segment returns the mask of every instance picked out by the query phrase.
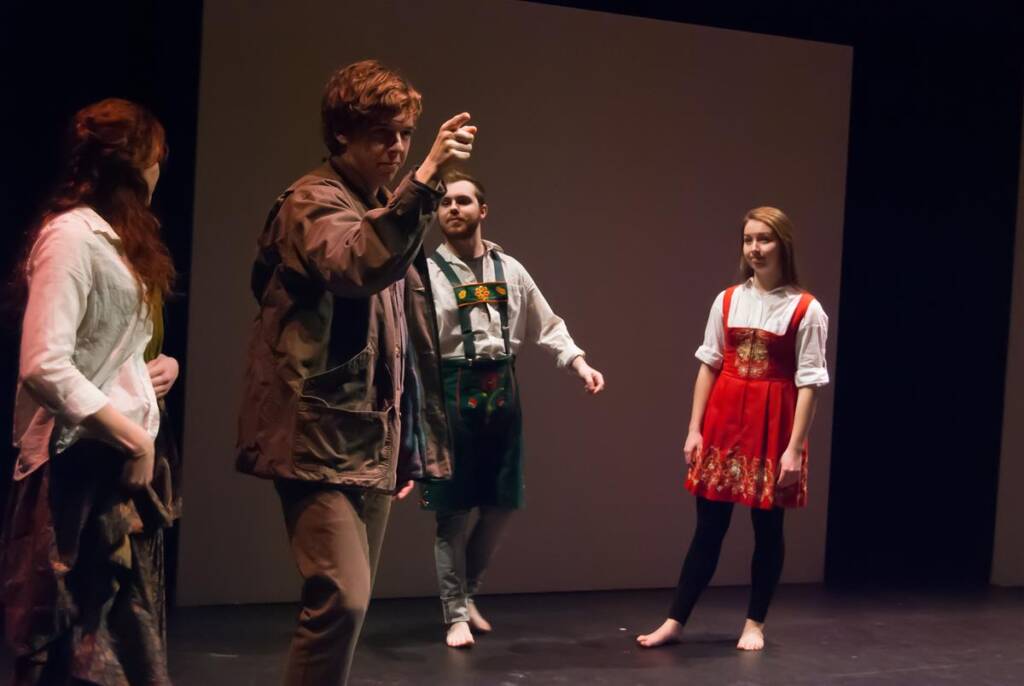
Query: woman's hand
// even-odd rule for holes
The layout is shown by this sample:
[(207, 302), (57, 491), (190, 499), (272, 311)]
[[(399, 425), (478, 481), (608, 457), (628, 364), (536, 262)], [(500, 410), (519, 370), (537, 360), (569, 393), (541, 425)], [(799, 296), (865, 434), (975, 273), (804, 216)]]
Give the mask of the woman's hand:
[(409, 480), (394, 495), (394, 499), (401, 500), (408, 496), (414, 487), (414, 480)]
[(688, 467), (692, 466), (703, 451), (703, 438), (699, 431), (690, 430), (685, 441), (683, 451), (686, 464)]
[(155, 456), (154, 440), (146, 430), (126, 417), (108, 402), (99, 411), (85, 418), (82, 424), (85, 428), (116, 446), (119, 446), (125, 457), (121, 481), (124, 486), (131, 489), (141, 489), (148, 485), (153, 479)]
[(604, 378), (602, 374), (588, 365), (581, 354), (574, 359), (571, 366), (584, 383), (586, 391), (591, 394), (596, 394), (601, 392), (605, 386)]
[(786, 488), (795, 484), (799, 481), (801, 475), (803, 464), (803, 455), (802, 450), (792, 448), (788, 448), (782, 455), (780, 462), (780, 472), (777, 484), (778, 488)]
[(175, 358), (161, 354), (156, 358), (147, 363), (147, 367), (154, 390), (158, 399), (165, 397), (177, 379), (179, 371), (179, 365)]
[(152, 482), (154, 472), (155, 454), (154, 440), (143, 429), (139, 428), (137, 437), (133, 438), (132, 442), (135, 446), (128, 455), (122, 473), (122, 484), (128, 488), (134, 490), (143, 489)]

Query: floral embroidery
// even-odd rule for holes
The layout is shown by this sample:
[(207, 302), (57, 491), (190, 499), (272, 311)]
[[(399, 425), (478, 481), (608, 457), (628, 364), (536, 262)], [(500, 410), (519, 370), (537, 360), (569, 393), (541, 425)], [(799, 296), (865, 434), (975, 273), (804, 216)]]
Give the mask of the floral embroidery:
[(487, 375), (483, 380), (481, 386), (488, 391), (492, 391), (496, 389), (498, 385), (498, 375), (493, 373)]
[(471, 397), (467, 399), (467, 403), (471, 408), (475, 408), (477, 406), (478, 402), (477, 398), (475, 397)]
[(466, 289), (460, 289), (457, 294), (459, 300), (463, 300), (467, 297), (467, 293)]
[(760, 377), (765, 375), (769, 367), (769, 357), (767, 343), (768, 333), (757, 329), (736, 329), (736, 335), (740, 340), (736, 346), (736, 371), (742, 377)]
[(786, 505), (794, 498), (797, 503), (806, 501), (807, 483), (806, 459), (801, 480), (790, 488), (777, 490), (776, 482), (779, 466), (776, 460), (744, 455), (735, 447), (724, 453), (715, 445), (704, 451), (691, 466), (686, 479), (686, 487), (696, 494), (711, 494), (716, 499), (761, 506)]
[(490, 292), (487, 286), (481, 285), (474, 290), (475, 297), (479, 300), (486, 300), (490, 297)]
[(705, 491), (743, 501), (761, 500), (766, 499), (771, 502), (774, 494), (773, 479), (764, 477), (766, 473), (773, 474), (775, 470), (774, 461), (765, 461), (758, 457), (739, 454), (738, 449), (734, 448), (723, 454), (719, 448), (713, 446), (705, 451), (691, 468), (687, 481), (689, 486), (700, 487)]
[(496, 290), (499, 295), (503, 296), (507, 295), (507, 291), (504, 287), (500, 286), (496, 286)]

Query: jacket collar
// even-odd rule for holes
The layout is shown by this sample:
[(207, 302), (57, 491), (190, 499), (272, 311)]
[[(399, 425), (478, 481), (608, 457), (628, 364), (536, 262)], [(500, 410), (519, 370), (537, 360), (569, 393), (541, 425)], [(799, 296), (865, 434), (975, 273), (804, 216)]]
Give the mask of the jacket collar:
[(312, 174), (316, 175), (322, 175), (326, 178), (331, 178), (341, 182), (349, 189), (358, 196), (361, 201), (369, 208), (384, 207), (388, 202), (391, 195), (390, 191), (383, 185), (374, 197), (354, 172), (335, 158), (330, 158)]

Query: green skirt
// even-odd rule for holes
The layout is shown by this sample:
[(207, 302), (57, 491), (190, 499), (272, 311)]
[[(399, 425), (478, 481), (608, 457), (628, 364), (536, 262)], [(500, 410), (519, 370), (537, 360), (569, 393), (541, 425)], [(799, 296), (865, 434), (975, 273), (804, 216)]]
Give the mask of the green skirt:
[(421, 488), (421, 504), (425, 509), (442, 511), (461, 510), (482, 506), (520, 508), (523, 504), (522, 435), (522, 415), (513, 357), (495, 360), (479, 359), (470, 364), (467, 360), (444, 360), (442, 368), (445, 396), (454, 445), (454, 468), (451, 480), (425, 482)]

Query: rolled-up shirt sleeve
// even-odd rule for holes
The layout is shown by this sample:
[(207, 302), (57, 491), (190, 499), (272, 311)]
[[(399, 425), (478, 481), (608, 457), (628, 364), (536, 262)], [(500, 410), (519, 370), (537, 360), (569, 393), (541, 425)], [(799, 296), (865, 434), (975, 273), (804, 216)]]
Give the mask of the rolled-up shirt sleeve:
[(715, 369), (721, 369), (724, 357), (724, 334), (723, 311), (724, 291), (716, 297), (711, 307), (705, 331), (704, 340), (695, 353), (697, 359)]
[(795, 383), (797, 387), (821, 387), (829, 383), (826, 359), (826, 349), (828, 326), (828, 318), (818, 301), (814, 300), (809, 307), (797, 331), (797, 371), (795, 375)]
[(83, 239), (91, 229), (75, 222), (65, 221), (46, 226), (34, 245), (29, 261), (29, 294), (25, 312), (21, 345), (19, 375), (24, 386), (41, 405), (72, 424), (78, 424), (101, 409), (109, 402), (109, 398), (76, 367), (73, 361), (78, 328), (86, 311), (92, 278), (88, 247)]
[(523, 269), (523, 284), (527, 315), (527, 337), (540, 347), (555, 355), (558, 368), (565, 368), (577, 357), (586, 353), (576, 345), (569, 333), (564, 320), (555, 314), (530, 275)]

